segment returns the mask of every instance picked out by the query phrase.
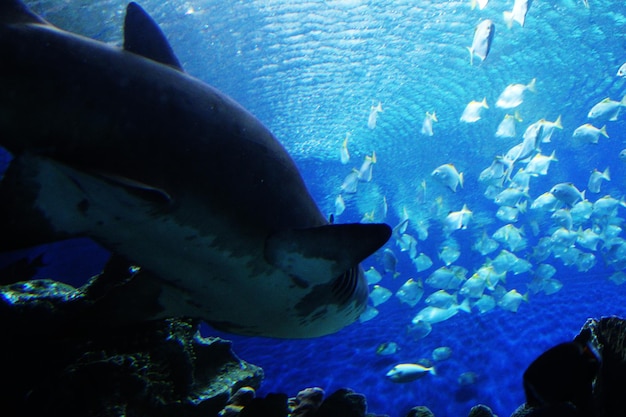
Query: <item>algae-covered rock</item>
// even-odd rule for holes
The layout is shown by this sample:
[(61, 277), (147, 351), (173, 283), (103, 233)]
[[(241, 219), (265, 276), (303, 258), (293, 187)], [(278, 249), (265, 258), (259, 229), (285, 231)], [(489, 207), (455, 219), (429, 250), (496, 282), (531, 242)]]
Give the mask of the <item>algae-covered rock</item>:
[(4, 389), (0, 391), (4, 415), (36, 416), (47, 415), (82, 416), (215, 416), (227, 403), (232, 393), (245, 386), (258, 387), (264, 374), (260, 368), (242, 361), (233, 353), (230, 342), (217, 338), (202, 338), (199, 333), (197, 320), (173, 319), (136, 323), (126, 326), (105, 326), (100, 316), (97, 322), (92, 321), (93, 301), (86, 292), (52, 280), (34, 280), (0, 287), (0, 320), (3, 324), (0, 340), (2, 348)]

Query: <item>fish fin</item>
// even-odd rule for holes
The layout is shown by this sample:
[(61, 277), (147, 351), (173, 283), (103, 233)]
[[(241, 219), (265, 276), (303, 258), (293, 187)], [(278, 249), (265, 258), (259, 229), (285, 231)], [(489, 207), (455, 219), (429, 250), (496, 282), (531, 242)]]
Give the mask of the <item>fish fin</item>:
[(55, 230), (50, 224), (45, 214), (36, 205), (39, 186), (37, 181), (38, 169), (31, 164), (32, 157), (28, 155), (21, 155), (12, 159), (0, 183), (0, 251), (11, 251), (33, 247), (39, 245), (67, 239), (78, 236)]
[(561, 115), (559, 115), (554, 123), (555, 128), (561, 129), (562, 130), (563, 128), (562, 123), (562, 119)]
[(607, 138), (609, 138), (609, 136), (606, 129), (606, 125), (605, 125), (600, 129), (600, 133)]
[(33, 12), (20, 0), (5, 0), (0, 2), (0, 24), (32, 23), (41, 24), (49, 24), (44, 20)]
[(124, 50), (148, 58), (152, 60), (169, 66), (183, 72), (181, 63), (175, 55), (171, 47), (164, 34), (156, 22), (150, 17), (148, 13), (135, 2), (128, 3), (124, 24)]
[(474, 57), (473, 49), (471, 47), (467, 47), (468, 50), (470, 54), (470, 65), (473, 66), (473, 55)]
[(459, 174), (459, 183), (462, 189), (464, 186), (464, 177), (462, 172), (460, 173)]
[(162, 203), (170, 205), (174, 202), (171, 195), (162, 189), (142, 182), (118, 175), (105, 173), (98, 173), (99, 176), (108, 181), (122, 186), (129, 191), (145, 200), (156, 203)]
[(437, 375), (436, 370), (434, 366), (433, 366), (429, 368), (429, 373), (434, 376), (436, 376)]
[(513, 14), (512, 12), (504, 11), (503, 13), (503, 17), (508, 28), (509, 29), (511, 29), (513, 25)]
[(532, 92), (536, 92), (536, 78), (533, 78), (530, 82), (526, 87), (526, 89)]
[(379, 249), (391, 236), (391, 228), (385, 224), (363, 224), (355, 223), (330, 225), (303, 229), (293, 229), (277, 232), (267, 238), (265, 246), (265, 258), (271, 264), (279, 268), (288, 274), (313, 284), (325, 283), (337, 277), (356, 265)]

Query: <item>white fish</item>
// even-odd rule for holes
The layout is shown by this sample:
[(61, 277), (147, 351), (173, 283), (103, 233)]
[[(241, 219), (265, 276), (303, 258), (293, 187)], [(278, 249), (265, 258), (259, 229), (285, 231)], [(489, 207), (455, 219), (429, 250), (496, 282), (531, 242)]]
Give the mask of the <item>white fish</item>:
[(609, 138), (609, 136), (606, 130), (606, 125), (599, 129), (591, 124), (587, 123), (582, 125), (575, 129), (572, 136), (575, 139), (580, 143), (590, 143), (597, 144), (599, 140), (600, 135)]
[(573, 224), (573, 218), (569, 209), (565, 208), (562, 208), (555, 211), (551, 216), (557, 226), (561, 226), (568, 230), (572, 228)]
[(432, 260), (426, 255), (424, 253), (420, 253), (418, 256), (413, 259), (413, 264), (415, 265), (417, 272), (421, 272), (426, 270), (430, 268), (433, 264)]
[(433, 128), (433, 122), (438, 122), (435, 112), (432, 113), (426, 112), (426, 114), (422, 124), (421, 133), (424, 135), (428, 136), (432, 136), (434, 135)]
[(378, 285), (375, 285), (369, 295), (369, 297), (375, 307), (389, 300), (393, 293), (388, 289)]
[(516, 131), (515, 122), (521, 122), (522, 120), (516, 111), (515, 115), (505, 114), (503, 119), (498, 126), (497, 130), (495, 134), (496, 137), (507, 138), (512, 138), (516, 136)]
[(562, 130), (563, 128), (562, 124), (561, 115), (559, 115), (555, 121), (551, 122), (544, 119), (542, 119), (537, 123), (540, 123), (542, 127), (541, 137), (540, 139), (542, 143), (547, 143), (551, 142), (552, 135), (556, 129)]
[(396, 270), (397, 263), (398, 261), (396, 256), (392, 250), (388, 248), (384, 248), (382, 256), (382, 262), (384, 269), (385, 273), (392, 273), (394, 278), (399, 274)]
[(498, 187), (502, 187), (504, 181), (507, 177), (509, 172), (509, 167), (510, 165), (505, 162), (502, 157), (496, 157), (490, 166), (482, 171), (479, 176), (479, 181), (484, 183)]
[(364, 275), (368, 284), (372, 285), (376, 284), (382, 280), (382, 276), (372, 265), (369, 269), (364, 272)]
[(456, 293), (450, 294), (443, 289), (435, 292), (431, 294), (425, 299), (425, 303), (430, 306), (446, 309), (454, 305), (458, 304)]
[(532, 203), (530, 208), (533, 210), (553, 211), (559, 208), (563, 203), (558, 199), (550, 192), (546, 192), (541, 195), (535, 199)]
[(350, 155), (348, 149), (348, 140), (350, 136), (350, 134), (348, 131), (340, 149), (340, 159), (341, 163), (345, 165), (346, 164), (348, 163), (350, 159)]
[(377, 161), (376, 154), (374, 151), (371, 156), (366, 155), (362, 164), (358, 172), (358, 179), (363, 182), (369, 182), (372, 180), (373, 172), (373, 166)]
[(456, 192), (458, 186), (463, 187), (463, 173), (458, 172), (454, 165), (450, 164), (445, 164), (436, 168), (431, 174), (434, 178), (444, 185), (449, 187), (453, 192)]
[(474, 298), (479, 298), (482, 296), (487, 284), (486, 279), (482, 276), (478, 274), (474, 274), (464, 282), (462, 286), (459, 291), (459, 294), (465, 297)]
[(499, 193), (494, 199), (495, 203), (501, 206), (514, 206), (520, 203), (521, 200), (529, 197), (526, 191), (515, 188), (506, 188)]
[(589, 228), (582, 230), (581, 226), (577, 232), (577, 236), (576, 243), (583, 248), (588, 250), (597, 251), (597, 244), (602, 240), (602, 236), (601, 236), (591, 229)]
[(450, 268), (444, 266), (437, 269), (426, 279), (425, 283), (429, 286), (433, 288), (442, 289), (454, 289), (458, 281), (459, 287), (464, 278), (459, 279), (458, 272), (457, 270)]
[(498, 246), (498, 243), (487, 235), (486, 231), (483, 231), (483, 235), (478, 239), (472, 247), (476, 251), (480, 253), (480, 254), (484, 256), (496, 250)]
[(452, 350), (451, 348), (446, 346), (441, 346), (443, 347), (438, 347), (433, 350), (432, 355), (433, 360), (438, 361), (442, 361), (446, 360), (450, 358), (452, 354)]
[(523, 27), (525, 22), (525, 19), (531, 4), (533, 0), (515, 0), (513, 8), (511, 12), (507, 11), (503, 12), (503, 16), (508, 28), (512, 27), (514, 21), (518, 23)]
[(506, 223), (513, 223), (517, 222), (520, 210), (516, 207), (506, 206), (500, 206), (496, 213), (496, 217), (500, 220)]
[(507, 109), (513, 108), (519, 106), (523, 101), (524, 92), (527, 90), (535, 93), (536, 83), (536, 79), (534, 78), (527, 84), (512, 84), (508, 85), (505, 89), (500, 95), (496, 102), (496, 107)]
[(532, 176), (546, 175), (551, 162), (558, 161), (558, 160), (555, 156), (555, 152), (554, 150), (550, 156), (542, 155), (541, 153), (537, 153), (528, 163), (525, 169), (525, 172)]
[(407, 333), (412, 336), (413, 339), (418, 340), (422, 339), (429, 335), (432, 330), (432, 326), (430, 323), (423, 321), (416, 321), (407, 326)]
[(556, 198), (567, 205), (572, 206), (577, 202), (585, 199), (585, 191), (581, 192), (571, 183), (559, 183), (553, 187), (550, 191)]
[(611, 180), (610, 176), (609, 167), (607, 167), (602, 173), (596, 169), (594, 169), (590, 176), (587, 189), (593, 193), (599, 193), (601, 188), (601, 184), (602, 180), (609, 181)]
[(622, 107), (626, 106), (626, 96), (624, 96), (620, 102), (606, 98), (595, 105), (591, 109), (588, 114), (588, 118), (592, 119), (599, 118), (607, 119), (610, 121), (616, 121), (620, 113)]
[(460, 119), (460, 121), (468, 123), (473, 123), (481, 119), (481, 114), (483, 109), (489, 109), (485, 96), (482, 101), (472, 101), (467, 104)]
[(387, 372), (386, 377), (393, 382), (400, 383), (405, 383), (414, 381), (428, 374), (436, 375), (435, 367), (426, 367), (420, 364), (406, 363), (402, 364), (395, 365), (392, 369)]
[(497, 301), (497, 305), (501, 308), (513, 312), (517, 312), (519, 306), (522, 301), (528, 301), (528, 297), (519, 293), (515, 289), (511, 289), (513, 290), (508, 291), (504, 296)]
[(626, 273), (622, 272), (623, 271), (619, 271), (614, 273), (607, 279), (617, 285), (621, 285), (625, 283), (626, 281)]
[(423, 285), (421, 281), (416, 281), (412, 278), (409, 278), (397, 291), (395, 295), (400, 301), (402, 303), (408, 304), (410, 307), (414, 307), (420, 301), (422, 297), (424, 292)]
[(508, 248), (513, 252), (520, 250), (526, 247), (527, 242), (523, 235), (523, 229), (516, 228), (513, 224), (508, 224), (503, 226), (494, 232), (492, 238)]
[(334, 204), (335, 208), (334, 213), (335, 217), (340, 215), (344, 212), (346, 207), (345, 202), (341, 194), (339, 194), (336, 198)]
[(448, 266), (455, 262), (460, 256), (460, 251), (459, 246), (456, 242), (449, 240), (443, 242), (441, 246), (440, 245), (439, 258), (446, 264), (444, 265)]
[(365, 310), (359, 317), (359, 321), (362, 323), (366, 322), (373, 319), (374, 318), (379, 314), (379, 311), (374, 307), (368, 304)]
[(479, 313), (483, 314), (494, 309), (496, 305), (496, 301), (491, 295), (483, 294), (471, 307), (478, 309)]
[(398, 344), (394, 342), (386, 342), (381, 344), (377, 347), (376, 352), (377, 355), (386, 356), (393, 355), (398, 352), (400, 348)]
[(578, 256), (576, 263), (577, 268), (579, 272), (586, 272), (595, 266), (596, 262), (596, 258), (594, 254), (590, 253), (583, 253)]
[(378, 113), (383, 112), (382, 105), (380, 101), (377, 106), (371, 106), (370, 112), (367, 125), (369, 129), (375, 129), (377, 122)]
[(457, 314), (460, 310), (468, 313), (471, 312), (471, 308), (469, 304), (469, 300), (465, 299), (461, 304), (452, 306), (448, 308), (437, 308), (439, 307), (428, 306), (423, 309), (412, 319), (412, 323), (423, 321), (430, 323), (432, 325), (449, 319)]
[(626, 78), (626, 63), (625, 63), (621, 65), (617, 72), (617, 76), (621, 77)]
[(570, 209), (570, 213), (572, 217), (574, 224), (580, 224), (586, 221), (590, 218), (593, 211), (593, 203), (587, 200), (584, 200), (577, 203)]
[(473, 11), (478, 4), (479, 9), (482, 10), (485, 8), (488, 3), (489, 0), (472, 0), (471, 3), (471, 7)]
[(593, 203), (592, 210), (592, 214), (596, 217), (605, 217), (603, 216), (612, 217), (615, 215), (615, 211), (619, 206), (626, 207), (626, 203), (624, 201), (618, 200), (614, 198), (609, 195), (603, 197), (598, 199)]
[(485, 19), (479, 23), (475, 29), (472, 44), (468, 49), (470, 53), (470, 64), (473, 65), (473, 59), (475, 55), (480, 58), (481, 62), (485, 60), (489, 53), (495, 32), (495, 24), (490, 19)]
[(409, 256), (412, 260), (418, 254), (416, 253), (417, 247), (417, 240), (411, 235), (406, 233), (401, 235), (399, 239), (396, 240), (396, 245), (400, 247), (401, 252), (409, 252)]
[(443, 227), (446, 232), (450, 233), (456, 230), (462, 229), (466, 229), (473, 214), (467, 207), (465, 203), (460, 211), (453, 211), (449, 213), (446, 217), (443, 222)]
[(345, 178), (341, 186), (341, 191), (349, 194), (353, 194), (357, 192), (357, 188), (359, 180), (359, 170), (353, 169)]
[(501, 250), (501, 252), (491, 261), (489, 266), (494, 270), (492, 271), (498, 274), (505, 273), (512, 269), (514, 265), (518, 262), (519, 258), (512, 253), (506, 250)]

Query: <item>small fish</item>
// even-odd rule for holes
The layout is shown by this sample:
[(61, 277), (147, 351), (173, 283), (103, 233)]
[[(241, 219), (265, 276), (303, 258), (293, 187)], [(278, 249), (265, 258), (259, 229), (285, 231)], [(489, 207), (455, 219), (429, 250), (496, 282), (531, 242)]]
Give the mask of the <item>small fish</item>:
[(624, 96), (620, 102), (609, 99), (611, 98), (606, 98), (592, 107), (588, 114), (588, 118), (592, 119), (599, 118), (607, 119), (610, 121), (615, 121), (617, 120), (622, 107), (626, 106), (626, 96)]
[(623, 149), (619, 152), (618, 157), (622, 162), (626, 162), (626, 149)]
[(555, 121), (551, 122), (544, 119), (539, 120), (540, 125), (541, 123), (542, 129), (540, 141), (543, 143), (547, 143), (551, 142), (552, 135), (556, 129), (563, 130), (561, 115), (559, 115)]
[(353, 194), (357, 192), (357, 188), (359, 180), (359, 170), (353, 169), (345, 178), (341, 186), (341, 191), (342, 191), (348, 194)]
[(373, 166), (377, 161), (376, 154), (374, 151), (371, 156), (366, 155), (362, 164), (358, 172), (358, 179), (363, 182), (369, 182), (372, 180), (373, 170)]
[(579, 143), (590, 143), (597, 144), (599, 140), (600, 135), (609, 138), (609, 136), (606, 130), (606, 125), (599, 129), (591, 124), (587, 123), (576, 128), (572, 136), (575, 139), (579, 141)]
[(626, 78), (626, 63), (625, 63), (621, 65), (617, 72), (617, 76), (621, 77)]
[(359, 317), (359, 321), (362, 323), (366, 322), (373, 319), (374, 318), (379, 314), (379, 311), (374, 307), (370, 305), (367, 305), (365, 310)]
[(432, 325), (449, 319), (457, 314), (459, 310), (469, 313), (471, 312), (471, 308), (469, 304), (469, 300), (465, 299), (461, 304), (455, 304), (448, 308), (440, 308), (432, 306), (428, 306), (423, 309), (413, 318), (412, 323), (420, 321), (426, 321)]
[(532, 0), (515, 0), (514, 5), (512, 11), (508, 12), (508, 11), (503, 12), (503, 16), (509, 30), (512, 26), (514, 21), (518, 23), (523, 27), (525, 22), (525, 18), (532, 3)]
[(341, 194), (338, 194), (336, 198), (334, 204), (335, 208), (334, 215), (336, 217), (340, 215), (345, 211), (346, 207), (345, 202)]
[(558, 199), (550, 192), (546, 192), (541, 195), (534, 200), (531, 205), (531, 210), (553, 211), (557, 209), (558, 207), (562, 205), (562, 202)]
[(492, 236), (492, 238), (508, 248), (513, 252), (520, 250), (526, 247), (527, 243), (526, 239), (523, 236), (523, 229), (516, 228), (513, 224), (508, 224), (503, 226), (496, 230)]
[(551, 215), (551, 219), (553, 219), (556, 225), (561, 226), (568, 230), (572, 228), (573, 224), (573, 218), (569, 209), (564, 208), (557, 210)]
[(602, 180), (609, 181), (611, 180), (610, 176), (609, 167), (607, 167), (602, 173), (596, 169), (594, 169), (590, 176), (587, 189), (593, 193), (599, 193), (601, 188), (601, 184)]
[(489, 19), (485, 19), (479, 23), (475, 29), (472, 44), (468, 49), (470, 54), (470, 64), (473, 65), (474, 56), (480, 57), (481, 62), (485, 60), (490, 51), (495, 32), (495, 24)]
[(478, 4), (479, 9), (482, 10), (485, 8), (488, 3), (489, 0), (472, 0), (471, 3), (471, 7), (473, 11), (476, 7)]
[(528, 84), (512, 84), (508, 85), (505, 89), (500, 95), (496, 102), (496, 107), (507, 109), (513, 108), (519, 106), (523, 101), (523, 95), (526, 90), (533, 92), (535, 92), (536, 84), (536, 79), (533, 78)]
[(451, 348), (446, 346), (441, 346), (443, 347), (438, 347), (433, 350), (432, 355), (433, 360), (438, 361), (442, 361), (446, 360), (450, 358), (452, 354), (452, 350)]
[(460, 374), (458, 378), (457, 379), (458, 384), (461, 386), (467, 386), (475, 384), (478, 380), (478, 376), (476, 373), (472, 372), (465, 372), (461, 374)]
[(350, 159), (350, 155), (348, 149), (348, 140), (350, 136), (350, 134), (348, 131), (340, 149), (340, 159), (341, 163), (345, 165), (346, 164), (348, 163)]
[(460, 256), (461, 252), (460, 253), (459, 245), (451, 239), (443, 242), (440, 247), (439, 258), (444, 262), (446, 266), (448, 266), (455, 262)]
[(378, 113), (383, 112), (382, 106), (382, 102), (381, 104), (380, 100), (377, 106), (372, 105), (370, 111), (370, 113), (368, 119), (367, 125), (369, 129), (375, 129), (377, 124), (377, 121)]
[(496, 250), (498, 246), (498, 243), (487, 235), (486, 231), (483, 231), (483, 235), (478, 239), (472, 247), (476, 251), (480, 253), (480, 254), (484, 256)]
[(514, 115), (506, 114), (503, 119), (498, 126), (497, 130), (495, 134), (496, 137), (507, 138), (512, 138), (516, 136), (516, 131), (515, 122), (520, 122), (523, 120), (519, 117), (519, 113), (516, 112)]
[(476, 273), (466, 280), (459, 291), (459, 294), (464, 297), (473, 298), (479, 298), (482, 296), (487, 284), (485, 277), (484, 277)]
[(382, 276), (372, 265), (369, 269), (364, 272), (364, 275), (368, 285), (373, 285), (378, 283), (382, 280)]
[(518, 221), (518, 216), (520, 211), (517, 207), (505, 206), (500, 206), (496, 213), (496, 217), (500, 220), (506, 223), (514, 223)]
[(454, 165), (450, 164), (445, 164), (436, 168), (431, 174), (434, 178), (444, 185), (449, 187), (455, 193), (458, 185), (459, 186), (463, 187), (463, 173), (458, 172)]
[(436, 371), (434, 367), (426, 367), (420, 364), (406, 363), (395, 365), (390, 371), (387, 372), (386, 377), (393, 382), (400, 383), (405, 383), (414, 381), (423, 377), (428, 374), (436, 375)]
[(481, 114), (483, 109), (489, 109), (485, 96), (482, 101), (478, 102), (479, 101), (473, 101), (469, 102), (465, 108), (463, 113), (460, 119), (460, 121), (468, 123), (472, 123), (476, 122), (481, 119)]
[(425, 118), (424, 118), (422, 126), (421, 131), (422, 134), (428, 136), (433, 136), (434, 135), (433, 128), (433, 122), (438, 122), (435, 112), (432, 113), (426, 112)]
[(478, 310), (479, 314), (484, 314), (494, 309), (496, 305), (496, 301), (492, 296), (487, 294), (483, 294), (472, 306)]
[(432, 260), (426, 255), (424, 253), (420, 253), (418, 256), (413, 259), (413, 263), (415, 266), (418, 273), (426, 270), (430, 268), (433, 264)]
[(392, 292), (386, 288), (378, 285), (374, 285), (372, 290), (369, 295), (371, 301), (374, 307), (376, 307), (386, 302), (392, 296)]
[(413, 278), (409, 278), (398, 290), (395, 295), (401, 302), (413, 307), (420, 301), (423, 295), (424, 291), (422, 282), (413, 280)]
[(558, 160), (555, 156), (555, 152), (554, 150), (550, 156), (542, 155), (541, 153), (537, 153), (528, 163), (525, 169), (525, 172), (532, 176), (546, 175), (551, 162), (558, 161)]
[(556, 198), (567, 205), (572, 206), (579, 201), (585, 199), (585, 191), (582, 192), (575, 187), (573, 183), (559, 183), (553, 187), (550, 191)]
[(444, 230), (450, 233), (456, 230), (462, 229), (466, 229), (473, 214), (468, 208), (465, 203), (460, 211), (454, 211), (449, 213), (446, 217), (443, 222), (443, 226)]
[(418, 340), (422, 339), (426, 337), (431, 333), (432, 329), (432, 325), (427, 322), (418, 320), (413, 322), (407, 326), (407, 333), (412, 336), (413, 339)]
[(400, 350), (400, 348), (398, 344), (394, 342), (386, 342), (381, 344), (377, 347), (376, 352), (377, 355), (386, 356), (392, 355), (396, 353)]
[(497, 302), (497, 306), (505, 310), (513, 312), (517, 312), (518, 308), (522, 301), (528, 301), (527, 295), (523, 295), (518, 292), (514, 289), (509, 291), (501, 298)]
[(382, 262), (384, 269), (385, 273), (392, 273), (394, 278), (399, 274), (396, 271), (396, 267), (398, 261), (396, 256), (392, 250), (388, 248), (384, 248), (382, 256)]
[(456, 293), (452, 294), (449, 293), (444, 290), (439, 290), (429, 295), (425, 300), (425, 303), (429, 306), (445, 309), (452, 307), (454, 305), (458, 304)]

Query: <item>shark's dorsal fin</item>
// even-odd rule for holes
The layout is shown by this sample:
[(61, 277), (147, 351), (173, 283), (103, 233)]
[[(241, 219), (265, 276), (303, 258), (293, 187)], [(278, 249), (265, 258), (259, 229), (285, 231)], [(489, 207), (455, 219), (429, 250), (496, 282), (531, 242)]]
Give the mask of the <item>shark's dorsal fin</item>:
[(148, 13), (135, 2), (130, 2), (127, 7), (124, 25), (124, 50), (143, 56), (152, 60), (172, 67), (178, 70), (183, 71), (181, 64), (159, 26), (148, 14)]
[(265, 257), (269, 263), (279, 268), (288, 274), (312, 284), (328, 283), (359, 263), (380, 248), (391, 236), (391, 228), (385, 224), (336, 224), (304, 229), (297, 229), (282, 231), (274, 234), (267, 239), (265, 250)]
[(34, 23), (47, 24), (47, 22), (34, 13), (25, 5), (19, 0), (0, 0), (0, 24), (29, 23)]

